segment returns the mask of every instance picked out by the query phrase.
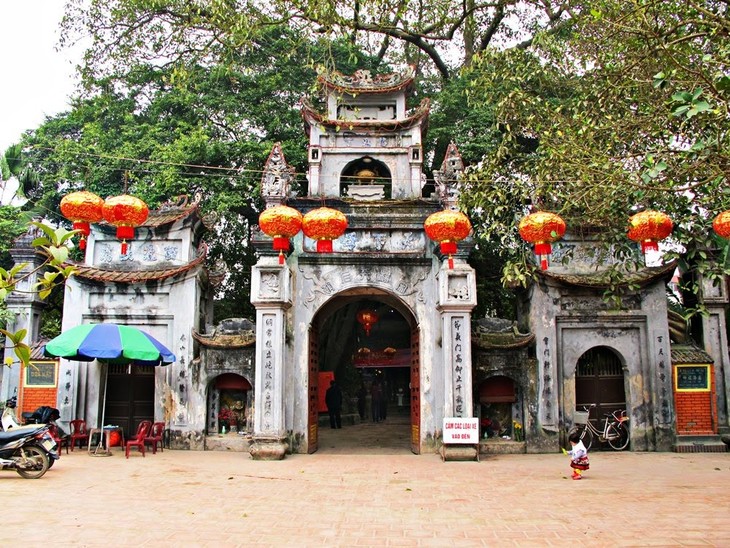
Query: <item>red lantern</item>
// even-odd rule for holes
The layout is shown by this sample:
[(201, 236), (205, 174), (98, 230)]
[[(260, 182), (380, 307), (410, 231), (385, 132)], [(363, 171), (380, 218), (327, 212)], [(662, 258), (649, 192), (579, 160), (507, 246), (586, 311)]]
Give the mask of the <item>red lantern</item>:
[(302, 222), (302, 229), (304, 234), (308, 237), (317, 241), (317, 253), (331, 253), (333, 249), (332, 245), (332, 241), (340, 237), (346, 231), (348, 224), (347, 219), (343, 213), (337, 210), (325, 207), (321, 207), (313, 210), (304, 215)]
[(378, 315), (374, 310), (368, 309), (364, 309), (359, 311), (356, 317), (358, 322), (362, 325), (365, 331), (367, 336), (369, 336), (372, 327), (379, 319)]
[(149, 209), (145, 202), (138, 198), (125, 194), (123, 195), (107, 198), (103, 206), (103, 217), (110, 224), (117, 227), (116, 235), (118, 239), (122, 240), (122, 244), (121, 251), (122, 255), (126, 254), (128, 246), (126, 240), (135, 237), (135, 227), (144, 223), (149, 214)]
[(518, 227), (519, 233), (523, 240), (533, 244), (535, 254), (540, 257), (540, 265), (543, 270), (548, 269), (548, 257), (552, 251), (551, 243), (560, 239), (565, 234), (566, 226), (565, 222), (559, 215), (549, 212), (537, 212), (525, 216), (520, 222)]
[(86, 239), (90, 233), (90, 223), (95, 223), (99, 221), (103, 218), (102, 210), (104, 202), (102, 198), (88, 191), (77, 191), (64, 196), (60, 203), (60, 209), (64, 217), (72, 221), (74, 230), (80, 230), (81, 234), (79, 242), (79, 249), (86, 250)]
[(430, 239), (439, 243), (442, 254), (448, 255), (448, 264), (449, 268), (453, 268), (453, 261), (452, 254), (456, 253), (457, 249), (457, 243), (467, 237), (471, 231), (472, 227), (470, 222), (467, 216), (460, 212), (451, 210), (444, 210), (432, 214), (425, 220), (424, 225), (425, 232)]
[(652, 210), (645, 210), (630, 217), (628, 235), (630, 239), (641, 243), (642, 254), (650, 250), (658, 250), (658, 242), (666, 238), (672, 231), (673, 227), (673, 223), (669, 216), (664, 213)]
[(718, 235), (726, 239), (730, 239), (730, 210), (719, 213), (713, 221), (713, 228)]
[(266, 209), (259, 215), (259, 226), (263, 232), (273, 238), (273, 249), (279, 250), (279, 264), (284, 264), (284, 253), (289, 251), (290, 243), (289, 239), (293, 237), (301, 230), (303, 217), (301, 213), (295, 209), (284, 205), (280, 205)]

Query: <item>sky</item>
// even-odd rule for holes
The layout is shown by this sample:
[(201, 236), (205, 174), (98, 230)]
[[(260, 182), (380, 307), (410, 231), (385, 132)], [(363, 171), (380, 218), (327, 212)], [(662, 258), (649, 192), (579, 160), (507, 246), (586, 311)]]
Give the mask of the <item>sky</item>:
[(78, 52), (56, 51), (59, 35), (59, 27), (63, 12), (64, 0), (0, 0), (0, 153), (5, 151), (8, 146), (18, 141), (23, 131), (38, 127), (46, 118), (69, 109), (69, 97), (73, 92), (76, 81), (72, 59), (81, 57)]

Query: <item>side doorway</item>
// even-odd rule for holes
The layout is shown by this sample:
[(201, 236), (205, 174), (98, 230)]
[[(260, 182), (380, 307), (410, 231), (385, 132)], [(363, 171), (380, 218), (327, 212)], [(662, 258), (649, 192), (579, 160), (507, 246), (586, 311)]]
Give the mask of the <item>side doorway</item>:
[(599, 346), (590, 349), (581, 356), (578, 360), (575, 379), (576, 397), (576, 409), (581, 410), (584, 405), (596, 404), (595, 408), (591, 409), (590, 419), (596, 427), (600, 429), (603, 423), (604, 414), (626, 408), (626, 399), (623, 366), (619, 356), (608, 347)]
[(104, 423), (122, 427), (124, 432), (125, 436), (133, 435), (140, 421), (145, 420), (154, 420), (155, 372), (154, 366), (131, 366), (114, 364), (116, 365), (108, 365), (108, 374), (106, 390), (106, 402)]

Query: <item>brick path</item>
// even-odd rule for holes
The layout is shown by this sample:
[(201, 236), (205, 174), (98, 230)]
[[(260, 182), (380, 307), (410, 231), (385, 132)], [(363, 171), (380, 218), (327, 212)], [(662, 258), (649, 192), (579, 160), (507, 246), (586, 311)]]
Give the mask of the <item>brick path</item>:
[(134, 451), (128, 461), (118, 448), (111, 457), (93, 457), (80, 450), (66, 455), (40, 480), (25, 480), (10, 470), (0, 473), (0, 488), (6, 508), (0, 527), (0, 545), (148, 546), (564, 546), (575, 544), (588, 546), (705, 545), (730, 545), (730, 453), (679, 454), (592, 452), (592, 468), (580, 482), (570, 480), (567, 458), (559, 454), (485, 456), (481, 462), (442, 462), (438, 456), (374, 450), (345, 454), (334, 450), (341, 429), (327, 433), (328, 442), (316, 455), (294, 455), (277, 462), (254, 462), (244, 453), (172, 451), (143, 457)]

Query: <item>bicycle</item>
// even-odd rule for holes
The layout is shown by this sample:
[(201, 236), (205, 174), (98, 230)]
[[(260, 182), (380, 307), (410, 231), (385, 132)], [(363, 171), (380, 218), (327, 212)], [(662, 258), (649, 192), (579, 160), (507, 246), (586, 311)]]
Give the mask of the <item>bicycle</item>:
[(583, 426), (580, 438), (588, 451), (593, 443), (594, 436), (598, 438), (600, 442), (607, 442), (614, 450), (619, 451), (623, 450), (628, 446), (630, 439), (628, 427), (629, 418), (626, 414), (625, 410), (616, 411), (605, 414), (603, 430), (599, 430), (590, 422), (589, 417), (590, 409), (596, 407), (596, 403), (588, 406), (583, 406), (583, 411), (574, 411), (574, 422), (577, 427)]

